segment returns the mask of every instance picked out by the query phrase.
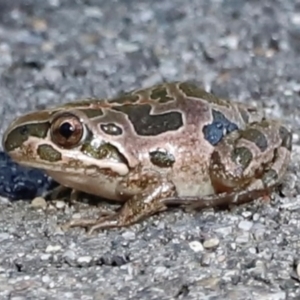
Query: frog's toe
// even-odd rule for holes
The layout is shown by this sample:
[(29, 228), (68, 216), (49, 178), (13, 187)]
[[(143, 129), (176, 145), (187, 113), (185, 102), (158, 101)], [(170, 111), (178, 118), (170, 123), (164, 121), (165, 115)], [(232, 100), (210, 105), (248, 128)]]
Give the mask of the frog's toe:
[(94, 231), (102, 229), (106, 229), (110, 228), (123, 226), (123, 224), (119, 219), (117, 214), (115, 212), (114, 214), (110, 212), (106, 212), (102, 214), (101, 213), (99, 218), (97, 219), (80, 219), (72, 220), (66, 223), (62, 226), (63, 230), (67, 230), (71, 228), (78, 227), (82, 227), (87, 229), (88, 230), (88, 234), (92, 234)]
[(115, 213), (114, 215), (110, 215), (108, 216), (102, 217), (95, 222), (90, 226), (88, 226), (89, 228), (87, 233), (90, 235), (96, 231), (97, 231), (101, 229), (105, 229), (119, 227), (126, 226), (126, 224), (120, 223), (118, 218)]
[(67, 230), (74, 227), (81, 227), (88, 228), (98, 223), (98, 220), (94, 219), (75, 219), (77, 220), (72, 220), (62, 225), (62, 228), (65, 230)]

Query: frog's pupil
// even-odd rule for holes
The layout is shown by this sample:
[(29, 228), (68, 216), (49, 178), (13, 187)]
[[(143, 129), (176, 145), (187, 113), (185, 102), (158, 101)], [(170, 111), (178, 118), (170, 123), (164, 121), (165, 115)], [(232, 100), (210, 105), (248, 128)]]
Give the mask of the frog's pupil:
[(60, 134), (65, 138), (68, 139), (72, 136), (74, 132), (74, 128), (70, 123), (66, 122), (62, 124), (59, 129)]

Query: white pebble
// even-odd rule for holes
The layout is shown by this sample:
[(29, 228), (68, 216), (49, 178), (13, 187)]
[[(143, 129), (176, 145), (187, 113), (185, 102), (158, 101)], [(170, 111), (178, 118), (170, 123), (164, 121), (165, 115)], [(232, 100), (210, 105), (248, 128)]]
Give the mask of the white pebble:
[(48, 253), (53, 252), (57, 252), (61, 250), (63, 248), (59, 245), (51, 245), (47, 246), (47, 247), (45, 251)]
[(253, 222), (245, 220), (241, 221), (238, 225), (238, 228), (245, 231), (250, 231), (253, 225)]
[(132, 231), (126, 231), (122, 233), (122, 237), (127, 240), (135, 240), (136, 238), (136, 236), (134, 232)]
[(204, 242), (203, 244), (204, 248), (209, 249), (217, 247), (219, 244), (219, 239), (215, 238), (210, 238), (212, 239), (209, 239), (205, 241)]
[(31, 203), (31, 207), (32, 206), (36, 208), (45, 208), (47, 205), (47, 203), (45, 199), (41, 197), (37, 197), (33, 199)]
[(203, 245), (198, 241), (193, 241), (189, 243), (190, 248), (195, 252), (198, 253), (198, 252), (202, 252), (204, 249)]
[(66, 203), (63, 201), (56, 201), (56, 205), (55, 203), (57, 209), (63, 209), (65, 207)]
[(80, 264), (88, 264), (92, 261), (92, 257), (90, 256), (82, 256), (78, 258), (77, 262)]

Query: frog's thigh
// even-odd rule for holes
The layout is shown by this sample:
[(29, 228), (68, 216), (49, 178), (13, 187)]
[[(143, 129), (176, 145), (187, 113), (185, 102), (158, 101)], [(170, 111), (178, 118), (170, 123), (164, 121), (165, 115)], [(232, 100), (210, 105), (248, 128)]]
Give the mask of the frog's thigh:
[(290, 156), (290, 152), (286, 148), (280, 147), (276, 153), (276, 157), (273, 163), (271, 164), (269, 169), (263, 174), (261, 178), (254, 179), (249, 185), (243, 188), (237, 189), (233, 189), (232, 191), (224, 192), (218, 194), (214, 194), (201, 197), (184, 197), (186, 198), (170, 197), (163, 200), (165, 205), (175, 204), (187, 206), (191, 209), (202, 209), (212, 207), (216, 207), (228, 205), (233, 204), (237, 205), (249, 202), (264, 196), (271, 191), (272, 188), (279, 182), (280, 182), (285, 173), (286, 166), (289, 162)]
[[(255, 185), (258, 189), (273, 186), (281, 180), (289, 162), (291, 149), (291, 133), (277, 121), (271, 121), (264, 120), (260, 123), (250, 124), (243, 130), (236, 131), (224, 137), (222, 141), (217, 145), (211, 157), (210, 170), (209, 170), (212, 183), (217, 193), (239, 189), (243, 189), (248, 186)], [(261, 178), (261, 187), (257, 182), (253, 185), (253, 182)]]
[[(212, 182), (216, 190), (215, 194), (202, 197), (186, 197), (183, 199), (172, 197), (165, 199), (165, 204), (182, 204), (199, 209), (207, 207), (212, 207), (231, 204), (238, 204), (245, 203), (265, 195), (277, 184), (282, 180), (290, 160), (291, 148), (291, 133), (289, 132), (277, 122), (265, 120), (241, 131), (234, 132), (223, 139), (217, 147), (212, 156), (210, 171)], [(250, 143), (254, 143), (252, 148)]]
[(261, 179), (263, 187), (264, 186), (271, 186), (276, 185), (276, 183), (280, 182), (285, 174), (285, 172), (290, 161), (290, 152), (287, 148), (281, 147), (276, 151), (275, 159), (268, 170), (264, 173)]

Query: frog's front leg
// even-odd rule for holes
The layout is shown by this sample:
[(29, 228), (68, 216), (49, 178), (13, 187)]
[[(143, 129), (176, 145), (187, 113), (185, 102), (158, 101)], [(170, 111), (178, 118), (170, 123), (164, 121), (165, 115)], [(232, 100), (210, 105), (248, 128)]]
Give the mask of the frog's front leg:
[(118, 193), (128, 199), (123, 205), (119, 211), (103, 217), (94, 220), (92, 219), (85, 219), (73, 220), (63, 226), (66, 228), (75, 227), (89, 227), (89, 234), (98, 229), (103, 229), (127, 226), (131, 225), (153, 214), (166, 210), (167, 207), (162, 200), (176, 195), (175, 186), (164, 178), (159, 173), (149, 170), (145, 170), (143, 171), (138, 168), (137, 170), (132, 172), (121, 181), (118, 188)]
[(215, 194), (202, 197), (189, 197), (182, 199), (174, 197), (165, 201), (165, 203), (184, 204), (194, 209), (201, 209), (207, 207), (211, 207), (222, 206), (232, 204), (242, 204), (261, 197), (271, 192), (274, 187), (280, 183), (284, 175), (290, 160), (292, 137), (290, 132), (277, 121), (271, 121), (263, 120), (262, 122), (251, 124), (243, 130), (233, 132), (228, 135), (216, 146), (215, 150), (212, 154), (209, 171), (212, 184), (215, 190)]

